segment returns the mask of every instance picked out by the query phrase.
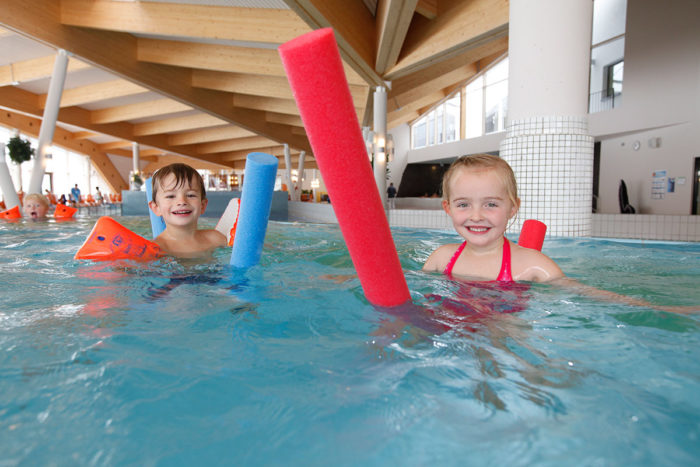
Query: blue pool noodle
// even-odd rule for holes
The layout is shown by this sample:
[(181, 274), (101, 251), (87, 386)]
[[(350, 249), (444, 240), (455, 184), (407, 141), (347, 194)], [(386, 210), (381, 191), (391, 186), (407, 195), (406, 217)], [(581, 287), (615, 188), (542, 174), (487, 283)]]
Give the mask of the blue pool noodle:
[(251, 153), (247, 155), (239, 215), (230, 263), (233, 267), (246, 268), (257, 265), (262, 254), (263, 244), (271, 207), (272, 199), (278, 164), (278, 159), (274, 156), (264, 153)]
[[(164, 231), (166, 227), (162, 216), (158, 216), (148, 207), (152, 230), (153, 237), (154, 239)], [(145, 183), (146, 187), (147, 204), (148, 206), (148, 202), (152, 200), (152, 178), (147, 178)]]

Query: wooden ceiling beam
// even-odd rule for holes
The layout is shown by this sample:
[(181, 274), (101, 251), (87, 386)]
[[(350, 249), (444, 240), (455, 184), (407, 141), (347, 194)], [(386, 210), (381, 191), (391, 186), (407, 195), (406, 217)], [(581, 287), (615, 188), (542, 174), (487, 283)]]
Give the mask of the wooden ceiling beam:
[(381, 75), (396, 64), (413, 16), (416, 5), (419, 0), (379, 0), (377, 4), (376, 21), (376, 38), (377, 36), (375, 70)]
[(281, 60), (277, 51), (273, 49), (263, 49), (248, 47), (235, 46), (143, 38), (138, 38), (137, 59), (142, 62), (165, 65), (170, 65), (179, 67), (185, 65), (189, 68), (217, 71), (245, 73), (276, 76), (282, 77), (286, 76)]
[(290, 128), (283, 125), (271, 124), (266, 121), (264, 112), (256, 112), (231, 106), (230, 100), (223, 98), (220, 92), (191, 87), (191, 72), (185, 69), (137, 61), (137, 39), (129, 34), (67, 26), (60, 23), (60, 5), (53, 0), (36, 0), (29, 2), (22, 0), (4, 0), (0, 25), (22, 33), (51, 46), (67, 50), (85, 61), (184, 104), (274, 140), (287, 143), (291, 146), (310, 151), (308, 139), (292, 133)]
[(421, 84), (402, 93), (390, 93), (387, 97), (387, 112), (392, 112), (410, 104), (415, 101), (421, 100), (425, 95), (430, 93), (436, 89), (443, 89), (452, 86), (456, 84), (465, 82), (472, 77), (478, 72), (478, 67), (474, 64), (469, 64), (462, 67), (439, 76), (429, 81), (426, 81)]
[(403, 94), (425, 83), (438, 79), (442, 76), (469, 64), (476, 63), (486, 58), (505, 53), (508, 47), (508, 38), (504, 37), (487, 43), (483, 45), (468, 50), (456, 56), (417, 71), (406, 75), (392, 81), (392, 88), (388, 93), (388, 97)]
[[(193, 70), (192, 79), (192, 86), (234, 93), (289, 99), (294, 98), (286, 76), (270, 76), (203, 70)], [(369, 86), (365, 84), (348, 84), (355, 108), (364, 108), (366, 101), (366, 97), (369, 92)]]
[[(168, 144), (167, 135), (134, 136), (133, 131), (133, 125), (125, 122), (100, 124), (92, 123), (92, 112), (74, 106), (61, 109), (58, 114), (58, 121), (63, 123), (97, 133), (135, 142), (144, 146), (158, 148), (164, 151), (192, 157), (199, 156), (190, 149), (192, 148), (173, 147)], [(16, 112), (23, 113), (40, 119), (43, 115), (43, 110), (37, 106), (38, 96), (14, 87), (0, 87), (0, 107)]]
[[(128, 184), (121, 175), (108, 156), (98, 145), (90, 141), (75, 137), (73, 133), (58, 126), (54, 132), (54, 137), (51, 144), (88, 157), (94, 167), (109, 186), (109, 190), (115, 193), (128, 189)], [(41, 125), (41, 119), (22, 114), (8, 110), (2, 110), (0, 114), (0, 124), (18, 130), (27, 135), (38, 138)]]
[[(296, 128), (303, 128), (304, 126), (303, 122), (300, 116), (296, 115), (284, 114), (273, 112), (266, 112), (266, 120), (271, 123), (274, 123), (292, 126)], [(293, 127), (291, 131), (296, 131)]]
[(174, 146), (204, 143), (251, 136), (255, 136), (255, 134), (247, 130), (237, 127), (233, 127), (229, 125), (219, 127), (202, 129), (173, 134), (168, 137), (169, 143)]
[[(48, 78), (52, 77), (56, 54), (43, 57), (17, 62), (11, 64), (0, 66), (0, 86), (9, 85), (15, 83), (20, 83)], [(68, 62), (67, 72), (74, 72), (90, 68), (91, 66), (70, 56)]]
[(178, 117), (168, 118), (150, 122), (139, 123), (134, 125), (133, 130), (134, 136), (144, 136), (157, 134), (172, 133), (189, 130), (199, 129), (229, 124), (226, 121), (214, 116), (206, 114), (197, 114)]
[(195, 147), (198, 154), (208, 154), (244, 150), (248, 150), (260, 147), (271, 146), (276, 145), (275, 142), (260, 136), (250, 136), (252, 137), (247, 137), (223, 141), (200, 144)]
[(271, 112), (294, 115), (299, 115), (299, 111), (296, 104), (296, 101), (292, 99), (282, 99), (270, 97), (246, 95), (247, 94), (234, 94), (233, 99), (233, 104), (237, 107)]
[(130, 148), (132, 145), (132, 141), (122, 140), (106, 143), (99, 144), (99, 148), (103, 151), (107, 152), (114, 149), (125, 148)]
[(365, 6), (362, 1), (356, 0), (283, 0), (294, 11), (313, 29), (329, 27), (333, 28), (341, 56), (365, 83), (375, 86), (384, 85), (384, 80), (374, 69), (376, 58), (376, 41), (375, 20), (371, 13)]
[(441, 90), (423, 96), (421, 99), (416, 100), (401, 108), (387, 114), (387, 121), (394, 121), (405, 115), (410, 114), (417, 111), (420, 115), (422, 109), (433, 105), (446, 97), (446, 94)]
[(192, 110), (188, 105), (169, 99), (159, 99), (155, 100), (113, 107), (91, 111), (91, 121), (96, 124), (135, 120), (145, 118), (161, 116)]
[(415, 12), (430, 20), (432, 20), (436, 18), (438, 14), (438, 0), (419, 0), (416, 6)]
[(483, 45), (491, 41), (505, 37), (508, 31), (509, 11), (508, 0), (472, 0), (452, 2), (451, 7), (433, 20), (421, 22), (411, 29), (411, 33), (407, 37), (397, 64), (385, 74), (385, 79), (394, 80), (427, 67), (438, 62), (457, 56), (472, 48)]
[[(109, 99), (117, 98), (149, 92), (150, 91), (134, 83), (124, 80), (114, 80), (68, 89), (64, 89), (61, 96), (60, 106), (63, 107), (86, 104)], [(39, 104), (44, 109), (47, 95), (44, 94), (39, 97)]]
[(250, 8), (175, 3), (110, 1), (102, 0), (61, 0), (61, 22), (66, 25), (139, 34), (174, 36), (278, 44), (283, 43), (309, 31), (308, 25), (292, 11), (284, 9)]

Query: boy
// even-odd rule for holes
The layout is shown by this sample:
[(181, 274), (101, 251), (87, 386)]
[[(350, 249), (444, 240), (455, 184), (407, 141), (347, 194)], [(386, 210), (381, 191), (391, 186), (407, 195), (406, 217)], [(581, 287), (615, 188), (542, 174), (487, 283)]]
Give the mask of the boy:
[(227, 246), (227, 238), (221, 232), (212, 229), (202, 230), (197, 229), (198, 219), (205, 211), (208, 202), (202, 178), (196, 170), (186, 164), (174, 163), (159, 169), (152, 178), (152, 199), (148, 205), (154, 213), (163, 218), (166, 228), (154, 241), (160, 246), (164, 253), (178, 257), (189, 258), (211, 256), (215, 249)]
[(45, 219), (49, 208), (49, 200), (43, 195), (39, 193), (31, 193), (23, 197), (23, 215), (28, 218), (33, 219)]

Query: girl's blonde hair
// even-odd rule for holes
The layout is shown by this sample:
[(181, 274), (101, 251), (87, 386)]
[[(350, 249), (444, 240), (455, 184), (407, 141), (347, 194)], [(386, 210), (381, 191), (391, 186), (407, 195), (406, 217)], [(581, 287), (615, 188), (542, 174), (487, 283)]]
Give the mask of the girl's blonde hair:
[(505, 160), (497, 156), (486, 154), (477, 154), (475, 155), (462, 156), (453, 162), (444, 175), (442, 185), (443, 199), (449, 202), (450, 198), (450, 182), (459, 169), (477, 170), (494, 170), (503, 183), (509, 198), (515, 207), (519, 207), (519, 200), (517, 190), (517, 183), (511, 167)]
[(50, 205), (49, 201), (47, 197), (41, 194), (37, 193), (31, 193), (23, 197), (24, 204), (25, 203), (26, 203), (33, 200), (38, 202), (44, 206), (44, 207), (48, 208)]

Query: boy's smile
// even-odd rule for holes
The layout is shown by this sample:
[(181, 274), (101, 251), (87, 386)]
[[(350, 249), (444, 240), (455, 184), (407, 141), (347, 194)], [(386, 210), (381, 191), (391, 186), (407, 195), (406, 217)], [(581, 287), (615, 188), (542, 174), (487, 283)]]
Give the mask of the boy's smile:
[(181, 226), (196, 226), (199, 216), (204, 213), (207, 203), (207, 199), (202, 199), (198, 187), (193, 187), (191, 182), (182, 183), (180, 186), (176, 186), (176, 175), (170, 174), (163, 181), (156, 194), (156, 202), (151, 204), (155, 214), (163, 217), (166, 225)]

